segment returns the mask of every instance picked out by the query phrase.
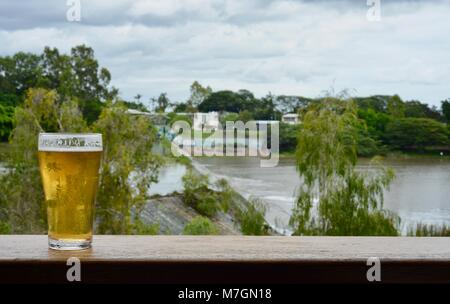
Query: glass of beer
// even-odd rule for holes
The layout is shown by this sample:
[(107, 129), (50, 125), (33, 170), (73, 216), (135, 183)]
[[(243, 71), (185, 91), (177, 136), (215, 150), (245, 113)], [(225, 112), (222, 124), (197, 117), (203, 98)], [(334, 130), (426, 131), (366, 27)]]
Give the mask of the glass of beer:
[(97, 190), (102, 150), (102, 134), (39, 133), (38, 149), (40, 170), (44, 189), (48, 223), (48, 239), (50, 248), (60, 250), (78, 250), (91, 248), (94, 216), (94, 204)]

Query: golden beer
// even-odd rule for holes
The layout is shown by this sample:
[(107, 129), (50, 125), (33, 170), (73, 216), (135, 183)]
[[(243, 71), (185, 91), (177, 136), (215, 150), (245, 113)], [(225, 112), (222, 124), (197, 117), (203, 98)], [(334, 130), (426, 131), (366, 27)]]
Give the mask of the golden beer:
[(94, 204), (97, 190), (102, 149), (100, 134), (64, 134), (42, 133), (39, 139), (39, 161), (45, 196), (45, 200), (47, 211), (49, 246), (53, 249), (71, 250), (89, 248), (91, 244), (94, 216)]

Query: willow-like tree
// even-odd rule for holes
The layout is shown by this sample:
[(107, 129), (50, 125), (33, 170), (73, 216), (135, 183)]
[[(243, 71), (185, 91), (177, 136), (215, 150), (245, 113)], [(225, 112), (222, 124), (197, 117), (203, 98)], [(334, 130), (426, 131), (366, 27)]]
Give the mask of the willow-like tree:
[(302, 184), (290, 221), (296, 235), (398, 235), (399, 218), (387, 211), (383, 210), (383, 192), (389, 185), (394, 177), (394, 173), (391, 169), (381, 166), (378, 157), (372, 160), (370, 169), (363, 172), (356, 169), (358, 129), (360, 123), (357, 118), (355, 104), (351, 99), (327, 97), (318, 102), (310, 105), (307, 110), (302, 116), (302, 126), (299, 134), (296, 155), (297, 169), (302, 180)]
[(97, 197), (96, 214), (98, 233), (105, 234), (154, 234), (158, 232), (157, 225), (147, 225), (140, 221), (140, 215), (149, 196), (148, 191), (151, 184), (157, 181), (161, 158), (151, 152), (156, 138), (156, 131), (148, 118), (143, 116), (134, 116), (127, 114), (127, 109), (121, 102), (116, 103), (107, 103), (93, 127), (95, 131), (103, 134), (103, 151), (102, 166)]
[(37, 146), (39, 132), (84, 132), (95, 131), (103, 134), (104, 148), (96, 209), (97, 232), (102, 233), (133, 234), (154, 234), (158, 232), (157, 225), (147, 225), (141, 222), (139, 216), (145, 205), (150, 184), (156, 181), (160, 164), (159, 158), (151, 152), (156, 136), (152, 123), (144, 116), (135, 117), (128, 114), (125, 106), (120, 102), (108, 102), (103, 109), (99, 119), (89, 128), (80, 110), (76, 99), (63, 98), (55, 91), (40, 88), (27, 90), (24, 104), (15, 108), (14, 127), (10, 141), (10, 152), (5, 159), (0, 159), (7, 167), (6, 173), (0, 175), (0, 233), (46, 233), (46, 207), (38, 165)]
[(46, 211), (41, 180), (38, 167), (37, 152), (38, 132), (83, 132), (87, 130), (87, 126), (75, 100), (67, 99), (62, 100), (55, 90), (39, 89), (27, 89), (23, 105), (16, 107), (14, 115), (14, 128), (11, 135), (9, 152), (5, 158), (0, 160), (7, 168), (6, 174), (0, 174), (0, 231), (4, 233), (44, 233), (46, 229)]

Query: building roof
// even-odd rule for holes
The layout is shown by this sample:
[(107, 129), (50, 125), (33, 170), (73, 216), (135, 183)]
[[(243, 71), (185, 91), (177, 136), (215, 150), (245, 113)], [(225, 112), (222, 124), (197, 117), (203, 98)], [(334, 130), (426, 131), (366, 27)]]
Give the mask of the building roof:
[(296, 113), (287, 113), (289, 114), (284, 114), (283, 117), (296, 117), (300, 116)]
[(153, 114), (150, 113), (141, 111), (133, 109), (127, 109), (127, 113), (133, 115), (144, 115), (149, 116)]

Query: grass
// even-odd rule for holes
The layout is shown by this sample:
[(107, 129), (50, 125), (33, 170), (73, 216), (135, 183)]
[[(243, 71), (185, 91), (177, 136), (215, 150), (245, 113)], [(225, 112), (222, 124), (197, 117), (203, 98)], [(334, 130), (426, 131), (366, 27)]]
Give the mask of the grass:
[(449, 237), (450, 235), (450, 227), (443, 225), (442, 226), (430, 225), (420, 223), (414, 228), (410, 228), (408, 231), (408, 236), (425, 237)]

